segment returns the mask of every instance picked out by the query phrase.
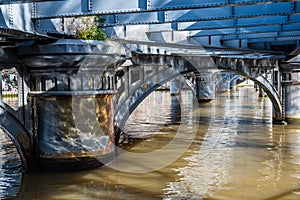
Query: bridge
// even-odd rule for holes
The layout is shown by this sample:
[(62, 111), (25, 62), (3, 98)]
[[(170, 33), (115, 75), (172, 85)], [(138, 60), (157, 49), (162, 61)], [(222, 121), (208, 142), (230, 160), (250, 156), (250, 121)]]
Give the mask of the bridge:
[[(296, 123), (300, 121), (299, 77), (300, 1), (266, 0), (134, 0), (130, 1), (116, 0), (109, 2), (101, 0), (1, 0), (0, 5), (0, 26), (1, 70), (15, 68), (18, 73), (18, 109), (14, 109), (5, 103), (0, 93), (0, 129), (11, 138), (19, 153), (25, 171), (37, 165), (48, 170), (76, 170), (96, 167), (111, 160), (114, 156), (115, 148), (120, 132), (129, 116), (142, 101), (152, 92), (169, 81), (171, 93), (175, 95), (180, 92), (180, 81), (186, 82), (200, 103), (213, 100), (217, 86), (228, 88), (242, 76), (255, 82), (268, 96), (273, 104), (273, 114), (274, 122), (286, 121), (290, 123)], [(98, 16), (99, 25), (109, 38), (105, 41), (86, 41), (74, 39), (76, 30), (73, 25), (78, 17)]]

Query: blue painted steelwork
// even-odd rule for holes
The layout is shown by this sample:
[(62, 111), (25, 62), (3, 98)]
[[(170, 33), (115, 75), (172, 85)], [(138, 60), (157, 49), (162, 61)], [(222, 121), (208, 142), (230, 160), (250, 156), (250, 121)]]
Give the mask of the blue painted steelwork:
[(261, 16), (263, 17), (255, 18), (238, 18), (237, 21), (237, 26), (253, 26), (266, 25), (283, 24), (287, 23), (288, 17), (286, 16)]
[(253, 16), (264, 15), (273, 15), (284, 14), (288, 14), (293, 12), (292, 8), (293, 2), (280, 2), (282, 3), (266, 4), (262, 4), (243, 6), (238, 6), (234, 8), (234, 16), (239, 17)]
[[(299, 47), (300, 39), (300, 1), (260, 0), (126, 0), (112, 0), (108, 2), (103, 0), (84, 0), (38, 1), (13, 1), (8, 5), (8, 0), (0, 2), (0, 45), (14, 47), (25, 41), (29, 44), (40, 44), (35, 40), (71, 37), (73, 33), (67, 30), (69, 17), (97, 15), (102, 19), (101, 26), (108, 33), (126, 50), (113, 66), (125, 72), (119, 83), (120, 95), (116, 99), (116, 121), (124, 124), (128, 116), (143, 99), (161, 84), (179, 75), (193, 73), (197, 77), (197, 69), (210, 67), (237, 73), (255, 81), (267, 92), (274, 106), (277, 119), (282, 119), (284, 108), (282, 104), (283, 96), (279, 96), (280, 84), (275, 87), (268, 78), (276, 70), (280, 72), (279, 60), (284, 59), (286, 54)], [(49, 91), (48, 96), (61, 95), (60, 91), (70, 96), (72, 79), (69, 64), (78, 60), (72, 51), (69, 58), (60, 56), (57, 48), (52, 52), (59, 60), (49, 56), (33, 55), (26, 56), (28, 49), (17, 59), (28, 64), (27, 68), (31, 73), (29, 78), (24, 75), (23, 80), (30, 80), (32, 98), (36, 98), (37, 104), (40, 109), (40, 128), (47, 124), (43, 104), (39, 99), (47, 89), (52, 88), (58, 92)], [(31, 136), (25, 133), (21, 124), (15, 132), (14, 127), (3, 119), (10, 119), (7, 110), (3, 110), (1, 128), (8, 133), (13, 132), (25, 138)], [(81, 79), (83, 83), (93, 80), (93, 84), (82, 87), (83, 94), (87, 94), (85, 90), (89, 89), (92, 94), (97, 93), (96, 86), (100, 81), (95, 73), (88, 74), (93, 79)], [(105, 79), (108, 83), (115, 83), (113, 70), (110, 76)], [(31, 146), (19, 139), (16, 144), (22, 147)], [(125, 59), (135, 67), (123, 66)], [(51, 102), (51, 105), (65, 106), (65, 103)], [(42, 60), (34, 66), (32, 63), (37, 57)], [(62, 71), (61, 64), (68, 65), (65, 72)], [(10, 56), (1, 59), (7, 64)], [(138, 72), (139, 77), (130, 76)], [(251, 48), (265, 50), (263, 51), (251, 50)], [(99, 68), (98, 63), (90, 65)], [(110, 64), (101, 67), (114, 67)], [(273, 49), (281, 51), (274, 53)], [(86, 50), (82, 53), (92, 53)], [(41, 133), (42, 129), (35, 128)], [(101, 89), (108, 89), (102, 85)], [(47, 45), (46, 50), (52, 45)], [(41, 69), (45, 70), (41, 75)], [(28, 153), (22, 153), (27, 157)], [(70, 45), (70, 41), (65, 42)]]
[[(280, 41), (282, 42), (281, 45), (284, 45), (283, 41), (292, 41), (295, 45), (299, 39), (300, 41), (300, 36), (296, 36), (294, 37), (276, 37), (264, 38), (260, 38), (250, 39), (249, 38), (248, 43), (269, 43), (280, 42)], [(286, 43), (289, 44), (291, 43)]]
[(149, 3), (149, 8), (153, 10), (159, 9), (165, 9), (184, 8), (200, 7), (215, 6), (219, 6), (228, 4), (228, 1), (226, 0), (209, 0), (211, 1), (203, 0), (184, 0), (186, 1), (178, 0), (150, 0)]
[[(221, 35), (229, 35), (236, 34), (240, 35), (257, 33), (276, 32), (281, 30), (281, 27), (279, 26), (269, 26), (265, 27), (261, 27), (235, 28), (222, 29), (204, 30), (198, 31), (190, 35), (192, 37), (204, 36)], [(291, 35), (288, 33), (294, 33), (292, 32), (281, 32), (278, 34), (283, 35)]]
[[(188, 10), (165, 10), (165, 22), (177, 22), (198, 21), (222, 19), (236, 19), (268, 16), (289, 15), (296, 15), (300, 11), (293, 9), (293, 2), (280, 2), (282, 3), (266, 4), (251, 5), (243, 6), (226, 6), (222, 7), (202, 8), (195, 8)], [(108, 14), (106, 25), (123, 25), (130, 24), (134, 21), (130, 20), (126, 20), (129, 18), (122, 15), (129, 15), (133, 13), (127, 14), (122, 13), (113, 15), (119, 20), (115, 21), (108, 20), (112, 18)], [(148, 14), (137, 13), (134, 15), (135, 23), (143, 23), (143, 17), (147, 18), (154, 15), (150, 13), (157, 12), (155, 11), (150, 11)], [(268, 23), (273, 23), (277, 24), (278, 20), (274, 19), (270, 19)], [(291, 22), (298, 22), (297, 17), (293, 17)], [(160, 21), (157, 17), (156, 20), (152, 19), (152, 21)], [(284, 18), (284, 23), (289, 19)]]
[(40, 2), (36, 3), (36, 14), (35, 18), (47, 18), (67, 16), (71, 16), (101, 14), (110, 14), (125, 13), (144, 12), (166, 10), (187, 10), (194, 9), (211, 7), (212, 8), (227, 6), (239, 5), (248, 5), (260, 3), (274, 3), (274, 0), (249, 0), (245, 1), (225, 0), (188, 0), (184, 1), (178, 0), (129, 0), (131, 1), (116, 0), (109, 2), (102, 0), (84, 0), (80, 1), (74, 0), (63, 0), (65, 1), (49, 2)]
[(270, 33), (266, 33), (252, 34), (243, 34), (235, 35), (223, 36), (222, 39), (223, 40), (242, 39), (245, 39), (258, 38), (258, 37), (261, 38), (277, 37), (278, 35), (278, 33), (276, 32), (268, 32)]
[[(251, 27), (258, 28), (264, 26), (266, 27), (266, 32), (268, 29), (267, 25), (268, 26), (276, 26), (283, 25), (289, 23), (291, 23), (288, 25), (293, 25), (294, 22), (296, 26), (298, 22), (294, 21), (293, 23), (288, 22), (286, 16), (270, 16), (268, 17), (244, 18), (233, 19), (225, 20), (211, 20), (207, 21), (187, 22), (177, 22), (178, 24), (178, 30), (190, 31), (191, 30), (207, 30), (214, 29), (235, 28), (244, 28)], [(156, 24), (154, 25), (150, 25), (154, 27), (156, 26), (158, 27), (162, 25), (160, 24)]]
[[(126, 36), (126, 30), (135, 28), (126, 27), (130, 25), (143, 24), (150, 26), (143, 32), (182, 31), (193, 31), (188, 36), (203, 39), (203, 37), (220, 36), (221, 41), (228, 41), (243, 40), (248, 41), (267, 37), (278, 38), (271, 41), (285, 41), (297, 39), (298, 33), (291, 33), (294, 31), (300, 31), (300, 5), (299, 1), (288, 2), (284, 1), (252, 0), (214, 0), (210, 1), (204, 0), (189, 0), (185, 1), (175, 0), (134, 0), (130, 1), (116, 0), (109, 2), (102, 0), (62, 0), (60, 1), (43, 1), (31, 3), (16, 3), (19, 2), (31, 2), (29, 1), (12, 1), (14, 4), (1, 5), (0, 26), (3, 35), (19, 36), (18, 38), (30, 39), (35, 37), (44, 35), (45, 39), (48, 33), (63, 34), (70, 34), (65, 31), (64, 19), (60, 17), (73, 16), (92, 15), (97, 14), (106, 19), (102, 27), (113, 27), (117, 25), (124, 25), (124, 36)], [(210, 44), (208, 37), (207, 44)], [(113, 31), (107, 28), (106, 30)]]
[(198, 30), (213, 29), (226, 28), (235, 27), (236, 25), (236, 21), (232, 19), (230, 20), (212, 20), (208, 21), (192, 22), (183, 22), (179, 23), (180, 30)]

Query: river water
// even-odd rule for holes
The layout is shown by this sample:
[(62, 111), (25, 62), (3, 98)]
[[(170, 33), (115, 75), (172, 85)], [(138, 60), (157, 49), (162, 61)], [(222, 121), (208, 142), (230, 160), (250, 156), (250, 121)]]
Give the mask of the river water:
[[(80, 172), (64, 173), (58, 173), (36, 172), (22, 175), (16, 158), (16, 153), (5, 137), (1, 133), (0, 164), (0, 197), (16, 199), (43, 199), (47, 200), (68, 199), (218, 199), (275, 199), (286, 199), (293, 200), (300, 199), (300, 127), (293, 125), (284, 126), (272, 124), (272, 117), (271, 103), (268, 98), (259, 98), (254, 88), (239, 88), (229, 93), (218, 93), (214, 101), (199, 106), (193, 103), (193, 94), (189, 91), (183, 91), (180, 97), (171, 97), (168, 91), (157, 91), (151, 94), (134, 112), (126, 124), (125, 130), (128, 135), (123, 136), (122, 149), (145, 157), (146, 161), (142, 159), (129, 160), (132, 168), (122, 168), (124, 160), (118, 159), (110, 165), (98, 169)], [(157, 154), (147, 162), (148, 154), (163, 149), (174, 141), (179, 146), (167, 151), (169, 156)], [(132, 173), (129, 169), (143, 169), (144, 173)], [(180, 147), (190, 144), (189, 148), (185, 150)], [(174, 136), (182, 132), (180, 140)], [(156, 168), (151, 168), (154, 162)]]

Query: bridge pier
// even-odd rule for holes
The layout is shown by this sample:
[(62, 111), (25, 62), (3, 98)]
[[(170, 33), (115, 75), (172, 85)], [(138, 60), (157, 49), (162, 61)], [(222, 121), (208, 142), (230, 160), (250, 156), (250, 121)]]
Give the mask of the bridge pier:
[(300, 92), (299, 94), (300, 88), (300, 71), (295, 68), (297, 66), (287, 65), (282, 67), (283, 71), (282, 72), (282, 86), (284, 102), (284, 112), (285, 118), (288, 123), (293, 123), (300, 124)]
[(180, 124), (181, 120), (181, 109), (180, 104), (181, 100), (181, 96), (171, 96), (170, 103), (170, 124)]
[(195, 78), (196, 86), (196, 95), (199, 103), (200, 102), (208, 102), (214, 99), (215, 95), (215, 81), (213, 77), (213, 73), (209, 74), (210, 73), (206, 73), (204, 74), (196, 75), (196, 80)]
[(219, 92), (229, 92), (231, 88), (231, 84), (232, 86), (230, 79), (231, 81), (231, 78), (227, 78), (226, 80), (226, 78), (223, 80), (218, 81), (217, 85), (216, 86), (216, 91)]
[[(114, 155), (113, 142), (113, 120), (111, 94), (95, 94), (73, 95), (66, 93), (40, 94), (30, 93), (34, 108), (36, 131), (37, 153), (39, 165), (42, 169), (58, 171), (65, 170), (69, 171), (93, 168), (98, 167), (113, 159)], [(89, 114), (81, 114), (93, 112), (97, 113), (94, 116)], [(80, 109), (74, 112), (73, 108)], [(81, 105), (71, 105), (77, 103)]]
[(179, 80), (175, 78), (176, 79), (171, 80), (170, 83), (170, 94), (173, 96), (179, 94), (180, 94), (181, 90), (181, 84), (180, 80)]
[(114, 68), (113, 66), (117, 56), (115, 47), (105, 43), (86, 43), (81, 41), (69, 40), (64, 40), (45, 45), (24, 46), (19, 48), (19, 57), (27, 66), (30, 76), (30, 85), (29, 100), (31, 105), (31, 111), (33, 116), (32, 123), (32, 129), (35, 137), (34, 140), (35, 145), (36, 159), (42, 169), (54, 171), (70, 171), (94, 168), (102, 165), (110, 161), (114, 158), (114, 109), (112, 97), (115, 92)]

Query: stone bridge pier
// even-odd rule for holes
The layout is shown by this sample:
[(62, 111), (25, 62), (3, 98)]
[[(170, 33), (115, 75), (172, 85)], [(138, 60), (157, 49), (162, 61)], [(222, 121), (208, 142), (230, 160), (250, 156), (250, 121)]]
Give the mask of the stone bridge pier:
[(39, 44), (19, 47), (18, 52), (18, 56), (27, 67), (30, 85), (29, 100), (31, 106), (30, 113), (32, 116), (32, 130), (34, 138), (35, 147), (34, 152), (40, 167), (47, 170), (66, 170), (68, 171), (94, 168), (112, 160), (114, 156), (114, 107), (112, 101), (112, 97), (115, 92), (115, 86), (114, 65), (122, 61), (119, 56), (121, 51), (119, 45), (98, 42), (94, 41), (88, 43), (76, 40), (61, 40), (45, 45)]

